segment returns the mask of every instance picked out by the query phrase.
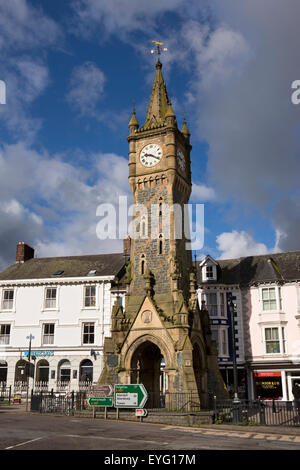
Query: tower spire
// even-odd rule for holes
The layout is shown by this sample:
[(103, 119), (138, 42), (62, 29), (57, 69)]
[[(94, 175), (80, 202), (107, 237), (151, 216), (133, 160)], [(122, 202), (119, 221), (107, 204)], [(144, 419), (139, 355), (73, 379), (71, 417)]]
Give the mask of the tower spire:
[(163, 43), (152, 41), (155, 44), (156, 48), (151, 50), (151, 53), (157, 53), (158, 59), (156, 65), (156, 73), (152, 88), (151, 94), (147, 111), (145, 122), (141, 129), (142, 130), (146, 130), (150, 129), (164, 126), (166, 114), (168, 113), (171, 103), (168, 96), (165, 83), (163, 78), (162, 71), (162, 64), (160, 61), (160, 56), (162, 51), (166, 51), (168, 48), (162, 48)]

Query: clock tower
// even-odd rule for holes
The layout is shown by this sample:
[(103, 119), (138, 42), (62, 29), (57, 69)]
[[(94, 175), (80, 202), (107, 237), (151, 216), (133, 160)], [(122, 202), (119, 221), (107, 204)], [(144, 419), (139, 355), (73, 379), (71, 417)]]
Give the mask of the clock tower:
[(162, 65), (159, 59), (156, 64), (156, 71), (145, 121), (140, 128), (134, 110), (129, 123), (129, 182), (134, 201), (134, 210), (131, 233), (127, 240), (130, 245), (130, 256), (126, 264), (126, 279), (127, 291), (124, 309), (118, 299), (112, 310), (112, 337), (105, 340), (104, 355), (104, 366), (99, 383), (143, 383), (155, 402), (162, 392), (192, 392), (202, 406), (208, 406), (209, 391), (219, 397), (226, 397), (226, 390), (218, 368), (216, 345), (211, 336), (208, 313), (203, 305), (200, 311), (197, 296), (196, 274), (192, 261), (192, 254), (188, 247), (189, 239), (187, 206), (191, 191), (190, 133), (185, 120), (180, 131), (168, 95), (162, 73)]

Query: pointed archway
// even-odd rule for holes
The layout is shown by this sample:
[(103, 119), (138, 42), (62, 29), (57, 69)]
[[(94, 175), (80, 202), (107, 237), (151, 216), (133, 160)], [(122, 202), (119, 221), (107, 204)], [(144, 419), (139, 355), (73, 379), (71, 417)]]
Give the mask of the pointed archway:
[(131, 375), (130, 379), (131, 383), (140, 383), (144, 385), (149, 395), (147, 406), (153, 408), (157, 408), (161, 406), (161, 396), (164, 390), (163, 386), (164, 384), (163, 370), (164, 358), (159, 347), (151, 341), (145, 341), (137, 347), (131, 358)]

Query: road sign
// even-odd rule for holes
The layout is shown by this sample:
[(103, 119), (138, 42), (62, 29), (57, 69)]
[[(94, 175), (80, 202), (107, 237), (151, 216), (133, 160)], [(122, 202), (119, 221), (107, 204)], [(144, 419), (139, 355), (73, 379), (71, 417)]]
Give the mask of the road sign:
[(129, 384), (127, 385), (119, 384), (115, 385), (114, 389), (115, 407), (118, 408), (143, 408), (148, 398), (148, 394), (143, 384)]
[(112, 407), (113, 405), (113, 397), (90, 397), (89, 399), (88, 397), (88, 402), (89, 406), (97, 406), (108, 407)]
[(92, 397), (103, 397), (112, 396), (113, 394), (113, 386), (111, 385), (91, 385), (89, 389), (89, 395)]
[(135, 415), (138, 417), (146, 417), (148, 413), (146, 409), (136, 409), (135, 411)]

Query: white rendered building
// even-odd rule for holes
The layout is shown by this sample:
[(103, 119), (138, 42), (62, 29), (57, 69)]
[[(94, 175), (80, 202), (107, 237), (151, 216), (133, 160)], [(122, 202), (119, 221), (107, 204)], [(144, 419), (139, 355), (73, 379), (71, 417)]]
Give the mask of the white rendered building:
[(300, 380), (300, 251), (214, 261), (209, 255), (198, 265), (199, 301), (205, 300), (210, 315), (212, 332), (219, 346), (219, 366), (226, 384), (232, 388), (232, 328), (227, 297), (231, 295), (235, 305), (234, 320), (235, 339), (240, 395), (250, 399), (262, 398), (271, 399), (293, 400), (292, 390), (293, 380)]
[(124, 254), (112, 254), (47, 258), (34, 258), (34, 250), (23, 242), (17, 245), (17, 256), (16, 263), (0, 274), (0, 382), (13, 387), (15, 391), (25, 390), (27, 382), (24, 367), (28, 358), (29, 338), (32, 334), (31, 347), (31, 361), (34, 365), (34, 377), (29, 379), (31, 388), (35, 382), (35, 389), (52, 390), (76, 390), (86, 387), (90, 381), (98, 381), (102, 367), (102, 353), (104, 337), (110, 335), (112, 306), (118, 293), (123, 297), (124, 293), (118, 291), (115, 282), (122, 276), (124, 264)]

